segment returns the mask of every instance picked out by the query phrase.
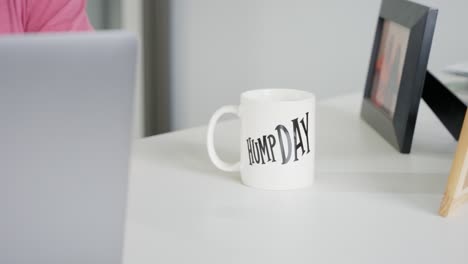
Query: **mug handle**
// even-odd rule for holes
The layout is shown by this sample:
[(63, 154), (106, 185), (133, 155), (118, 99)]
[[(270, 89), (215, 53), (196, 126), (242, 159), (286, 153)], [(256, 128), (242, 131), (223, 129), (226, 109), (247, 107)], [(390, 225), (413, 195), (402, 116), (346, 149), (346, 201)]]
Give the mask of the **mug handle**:
[(210, 120), (208, 125), (207, 140), (207, 147), (209, 156), (214, 165), (221, 170), (230, 172), (235, 171), (240, 171), (240, 162), (232, 163), (228, 163), (220, 159), (216, 152), (214, 145), (214, 132), (216, 124), (222, 115), (230, 113), (239, 116), (239, 106), (227, 105), (229, 106), (224, 106), (218, 109), (212, 116)]

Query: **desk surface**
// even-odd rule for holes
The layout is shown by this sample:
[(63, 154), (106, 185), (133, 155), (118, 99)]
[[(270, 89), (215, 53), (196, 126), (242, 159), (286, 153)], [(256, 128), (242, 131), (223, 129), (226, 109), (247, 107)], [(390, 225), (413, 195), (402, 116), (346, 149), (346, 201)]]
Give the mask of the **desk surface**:
[[(456, 216), (446, 219), (439, 217), (437, 213), (442, 197), (456, 144), (425, 104), (421, 104), (411, 155), (404, 155), (397, 152), (359, 118), (360, 95), (351, 95), (320, 102), (317, 109), (316, 182), (311, 188), (293, 191), (270, 191), (254, 189), (241, 184), (238, 173), (225, 173), (216, 169), (209, 160), (205, 145), (205, 126), (148, 138), (136, 142), (132, 158), (125, 252), (125, 264), (153, 263), (403, 263), (468, 263), (468, 208), (462, 208)], [(221, 156), (234, 161), (239, 154), (238, 121), (229, 121), (219, 125), (216, 132), (216, 145)]]

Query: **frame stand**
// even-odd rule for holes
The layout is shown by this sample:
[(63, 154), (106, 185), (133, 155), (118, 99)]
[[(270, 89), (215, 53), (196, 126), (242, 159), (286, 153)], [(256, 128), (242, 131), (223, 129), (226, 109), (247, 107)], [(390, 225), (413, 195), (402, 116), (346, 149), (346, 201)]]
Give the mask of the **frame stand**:
[(422, 97), (424, 100), (455, 139), (459, 140), (460, 134), (467, 109), (467, 106), (453, 93), (443, 84), (428, 71), (427, 70)]

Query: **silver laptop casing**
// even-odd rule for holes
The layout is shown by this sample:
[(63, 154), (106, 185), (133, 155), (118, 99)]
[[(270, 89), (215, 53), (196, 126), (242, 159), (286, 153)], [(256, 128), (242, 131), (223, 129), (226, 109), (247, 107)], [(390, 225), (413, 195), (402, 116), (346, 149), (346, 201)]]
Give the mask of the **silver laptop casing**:
[(131, 123), (133, 103), (137, 46), (136, 37), (130, 33), (118, 32), (74, 33), (39, 35), (0, 36), (0, 263), (8, 264), (25, 263), (96, 264), (121, 263), (127, 190)]

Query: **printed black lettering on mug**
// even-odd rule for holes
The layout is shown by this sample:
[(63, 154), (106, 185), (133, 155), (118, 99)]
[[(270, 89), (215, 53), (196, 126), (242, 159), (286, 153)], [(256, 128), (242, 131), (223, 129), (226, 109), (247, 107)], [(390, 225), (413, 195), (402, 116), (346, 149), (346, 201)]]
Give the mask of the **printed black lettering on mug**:
[[(303, 156), (310, 153), (309, 136), (309, 113), (308, 111), (302, 119), (296, 118), (291, 120), (291, 125), (289, 128), (285, 125), (279, 123), (275, 128), (273, 133), (268, 135), (264, 135), (258, 138), (248, 138), (246, 141), (249, 160), (249, 165), (260, 164), (264, 164), (272, 162), (281, 162), (281, 164), (286, 164), (292, 161), (298, 161)], [(275, 160), (275, 149), (277, 149), (277, 153), (282, 154)]]

